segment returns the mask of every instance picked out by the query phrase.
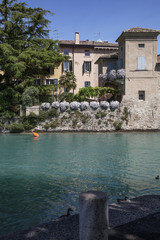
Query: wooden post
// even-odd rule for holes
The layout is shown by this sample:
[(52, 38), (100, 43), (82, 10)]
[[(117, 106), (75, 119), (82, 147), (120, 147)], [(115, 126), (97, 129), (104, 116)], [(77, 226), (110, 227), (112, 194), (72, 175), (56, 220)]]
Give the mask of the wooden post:
[(103, 192), (97, 191), (87, 191), (89, 192), (84, 192), (80, 193), (79, 200), (80, 211), (79, 218), (79, 240), (108, 240), (108, 226), (109, 222), (108, 215), (108, 199), (107, 195)]

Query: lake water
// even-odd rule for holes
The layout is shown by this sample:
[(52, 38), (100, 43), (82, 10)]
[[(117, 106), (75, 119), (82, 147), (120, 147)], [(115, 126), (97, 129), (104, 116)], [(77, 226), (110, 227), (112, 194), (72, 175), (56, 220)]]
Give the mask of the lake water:
[(31, 134), (17, 135), (0, 134), (0, 235), (2, 235), (52, 220), (65, 213), (69, 207), (73, 208), (75, 213), (79, 211), (78, 206), (79, 194), (81, 191), (94, 190), (98, 190), (106, 192), (109, 198), (109, 203), (116, 202), (116, 199), (126, 196), (130, 198), (146, 194), (160, 194), (160, 180), (155, 180), (155, 176), (160, 175), (160, 133), (58, 133), (54, 134), (40, 134), (39, 139), (34, 139)]

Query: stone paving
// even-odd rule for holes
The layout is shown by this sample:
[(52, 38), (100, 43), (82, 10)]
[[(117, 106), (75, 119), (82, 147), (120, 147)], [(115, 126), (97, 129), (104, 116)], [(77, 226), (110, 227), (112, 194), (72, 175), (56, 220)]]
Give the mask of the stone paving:
[[(146, 195), (119, 203), (110, 205), (109, 208), (109, 220), (110, 224), (109, 229), (109, 236), (108, 240), (160, 240), (160, 195)], [(77, 214), (72, 216), (62, 218), (22, 231), (13, 233), (6, 236), (0, 237), (0, 240), (79, 240), (79, 215)]]

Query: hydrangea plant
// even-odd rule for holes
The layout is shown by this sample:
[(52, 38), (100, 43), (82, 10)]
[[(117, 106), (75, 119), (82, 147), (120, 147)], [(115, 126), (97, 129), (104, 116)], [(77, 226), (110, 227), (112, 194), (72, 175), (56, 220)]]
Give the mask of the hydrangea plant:
[(99, 102), (93, 101), (91, 102), (90, 103), (90, 107), (95, 110), (99, 107)]
[(109, 105), (110, 104), (106, 101), (101, 101), (100, 103), (100, 107), (103, 109), (108, 109)]
[(62, 112), (66, 111), (69, 107), (70, 104), (67, 102), (61, 102), (60, 105), (60, 111)]
[(41, 108), (44, 110), (49, 110), (50, 108), (50, 103), (47, 103), (45, 102), (41, 104)]
[(117, 108), (119, 107), (119, 102), (117, 101), (111, 101), (110, 104), (110, 109), (113, 111)]
[(60, 105), (61, 104), (57, 101), (55, 102), (53, 102), (52, 105), (53, 108), (58, 109)]
[(78, 110), (79, 106), (80, 108), (80, 103), (75, 101), (73, 102), (71, 102), (70, 105), (70, 109), (73, 110)]
[(81, 111), (87, 110), (89, 106), (89, 103), (85, 101), (83, 103), (82, 101), (80, 107)]

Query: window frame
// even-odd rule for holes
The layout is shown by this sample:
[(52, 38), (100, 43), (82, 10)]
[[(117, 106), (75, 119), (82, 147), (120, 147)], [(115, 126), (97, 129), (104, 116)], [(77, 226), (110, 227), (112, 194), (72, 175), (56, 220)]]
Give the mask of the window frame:
[(141, 100), (145, 101), (145, 91), (143, 90), (139, 90), (138, 93), (138, 99)]
[(89, 50), (85, 50), (85, 57), (90, 57), (90, 51)]
[[(84, 87), (90, 87), (91, 85), (91, 81), (85, 81), (84, 83)], [(89, 84), (88, 85), (88, 83), (89, 83)]]
[(145, 48), (145, 44), (143, 43), (139, 43), (138, 46), (140, 48)]
[(84, 61), (83, 66), (83, 73), (90, 73), (91, 71), (91, 61)]
[(137, 70), (141, 71), (146, 70), (146, 61), (145, 56), (138, 56), (137, 59)]

